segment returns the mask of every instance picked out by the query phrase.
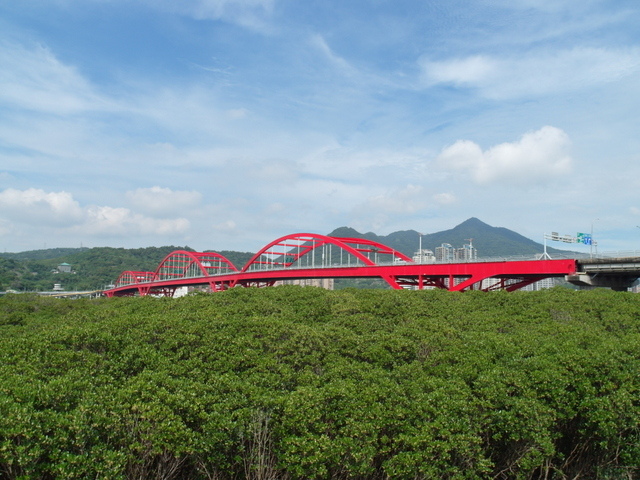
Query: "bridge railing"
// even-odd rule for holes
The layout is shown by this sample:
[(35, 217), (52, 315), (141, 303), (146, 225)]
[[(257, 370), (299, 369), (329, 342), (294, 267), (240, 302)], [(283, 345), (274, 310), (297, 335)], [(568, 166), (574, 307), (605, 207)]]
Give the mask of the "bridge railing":
[[(549, 259), (555, 260), (570, 259), (586, 260), (591, 259), (626, 258), (640, 258), (640, 250), (629, 250), (586, 253), (574, 252), (554, 252), (546, 256), (542, 253), (525, 255), (512, 255), (479, 257), (471, 259), (456, 259), (419, 262), (394, 260), (390, 261), (379, 261), (376, 254), (372, 256), (377, 266), (447, 264), (466, 263), (527, 261)], [(156, 274), (155, 278), (141, 278), (143, 274), (152, 276), (154, 272), (122, 272), (131, 274), (131, 278), (121, 278), (121, 286), (182, 278), (207, 277), (216, 277), (239, 273), (224, 265), (220, 258), (211, 258), (202, 254), (194, 254), (200, 255), (198, 264), (190, 264), (189, 268), (184, 269), (184, 262), (178, 272), (171, 271), (172, 275), (161, 276)], [(302, 256), (287, 266), (274, 261), (256, 262), (249, 271), (301, 270), (337, 268), (349, 268), (366, 266), (363, 261), (350, 255), (345, 255), (344, 263), (336, 263), (337, 256), (331, 254), (330, 246), (325, 250), (318, 261), (314, 261), (312, 256), (306, 259)], [(170, 270), (171, 262), (162, 263), (158, 270), (166, 269)], [(183, 252), (174, 252), (164, 260), (174, 260), (172, 257)], [(189, 251), (190, 257), (195, 255)], [(188, 259), (180, 258), (183, 262)]]
[[(340, 268), (354, 268), (366, 266), (363, 262), (357, 259), (350, 259), (350, 261), (345, 263), (315, 262), (295, 262), (288, 266), (283, 266), (277, 263), (270, 263), (266, 262), (253, 265), (252, 272), (263, 271), (290, 270), (298, 270)], [(467, 263), (498, 262), (527, 261), (542, 259), (542, 254), (537, 254), (533, 255), (521, 255), (480, 257), (473, 259), (444, 260), (425, 262), (401, 262), (397, 261), (382, 262), (378, 261), (376, 266), (411, 265), (418, 265), (416, 264), (429, 265)], [(176, 280), (180, 278), (189, 279), (197, 277), (205, 277), (202, 272), (190, 269), (187, 271), (182, 271), (176, 274), (172, 278)], [(206, 277), (228, 276), (226, 275), (238, 273), (230, 270), (222, 271), (218, 270), (208, 271)], [(579, 255), (567, 253), (566, 255), (562, 255), (554, 254), (552, 259), (564, 259), (577, 258)], [(138, 280), (135, 284), (144, 283), (152, 283), (155, 281), (169, 280), (171, 278), (150, 278), (145, 281)], [(590, 258), (587, 254), (585, 258)]]
[[(533, 255), (518, 255), (504, 256), (482, 257), (471, 259), (442, 260), (427, 262), (419, 262), (407, 261), (403, 262), (395, 261), (378, 261), (375, 266), (412, 265), (449, 264), (495, 262), (530, 261), (542, 259), (542, 253)], [(368, 266), (356, 259), (350, 259), (350, 262), (341, 263), (317, 262), (313, 263), (309, 262), (295, 262), (288, 266), (281, 266), (281, 264), (264, 262), (253, 265), (249, 272), (291, 270), (325, 269), (334, 268), (354, 268)], [(572, 255), (560, 256), (554, 255), (553, 259), (569, 259), (576, 258), (576, 255)], [(219, 274), (211, 274), (210, 276), (217, 276), (228, 275), (225, 273)]]

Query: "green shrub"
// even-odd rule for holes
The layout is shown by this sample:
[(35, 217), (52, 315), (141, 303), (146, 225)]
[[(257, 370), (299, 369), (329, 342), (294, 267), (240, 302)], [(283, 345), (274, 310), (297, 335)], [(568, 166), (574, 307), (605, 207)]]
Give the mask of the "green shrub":
[(494, 479), (635, 478), (640, 470), (640, 296), (609, 291), (477, 292), (343, 290), (332, 292), (311, 288), (281, 287), (269, 289), (233, 289), (225, 292), (172, 299), (124, 298), (74, 301), (16, 295), (0, 298), (0, 479), (278, 479)]

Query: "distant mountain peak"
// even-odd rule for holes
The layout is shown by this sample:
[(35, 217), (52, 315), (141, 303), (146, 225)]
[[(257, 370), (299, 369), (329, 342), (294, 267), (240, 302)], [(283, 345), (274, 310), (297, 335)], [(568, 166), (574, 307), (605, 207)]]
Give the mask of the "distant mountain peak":
[(483, 227), (494, 228), (482, 221), (475, 217), (471, 217), (453, 228), (464, 227)]
[(336, 229), (329, 234), (330, 236), (339, 237), (345, 237), (349, 238), (353, 237), (358, 238), (362, 238), (363, 234), (350, 227), (344, 226)]
[(365, 238), (378, 241), (405, 254), (410, 256), (418, 250), (420, 244), (425, 248), (434, 250), (444, 243), (450, 244), (455, 248), (459, 248), (471, 241), (478, 252), (479, 257), (507, 256), (516, 255), (535, 255), (543, 252), (543, 246), (538, 243), (504, 227), (494, 227), (475, 217), (471, 217), (453, 228), (448, 230), (423, 234), (421, 239), (419, 233), (414, 230), (398, 231), (385, 236), (379, 236), (371, 232), (363, 234), (350, 227), (340, 227), (328, 235), (335, 236), (361, 238)]

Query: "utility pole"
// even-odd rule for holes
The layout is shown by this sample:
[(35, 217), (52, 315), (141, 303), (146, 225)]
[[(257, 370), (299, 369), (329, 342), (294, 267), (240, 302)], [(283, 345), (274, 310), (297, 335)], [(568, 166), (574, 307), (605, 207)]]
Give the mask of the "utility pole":
[(419, 248), (418, 252), (419, 258), (419, 262), (420, 264), (424, 263), (424, 259), (422, 247), (422, 238), (424, 234), (419, 232), (418, 231), (419, 239)]
[(593, 219), (591, 223), (590, 242), (590, 258), (593, 258), (593, 242), (594, 244), (593, 235), (594, 222), (599, 220), (599, 218), (598, 218), (594, 220)]

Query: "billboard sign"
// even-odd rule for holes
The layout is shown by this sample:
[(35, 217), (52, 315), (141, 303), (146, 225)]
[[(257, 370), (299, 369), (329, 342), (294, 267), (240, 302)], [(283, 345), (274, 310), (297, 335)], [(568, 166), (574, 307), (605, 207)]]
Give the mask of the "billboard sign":
[(577, 243), (581, 243), (587, 245), (592, 245), (592, 237), (590, 234), (582, 233), (577, 233)]

